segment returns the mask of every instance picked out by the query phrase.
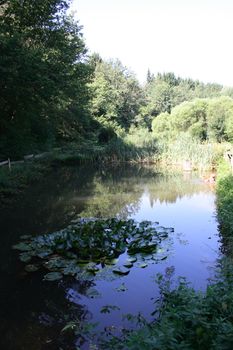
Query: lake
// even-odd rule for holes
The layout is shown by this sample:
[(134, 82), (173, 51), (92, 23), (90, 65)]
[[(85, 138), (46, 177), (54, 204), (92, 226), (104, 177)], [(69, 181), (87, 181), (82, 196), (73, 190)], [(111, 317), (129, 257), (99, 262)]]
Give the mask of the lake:
[[(95, 328), (100, 332), (105, 327), (119, 327), (129, 326), (128, 319), (122, 319), (122, 315), (141, 313), (148, 321), (153, 319), (151, 313), (155, 308), (154, 303), (159, 294), (159, 289), (156, 280), (158, 272), (173, 279), (173, 286), (179, 276), (186, 277), (195, 289), (204, 290), (214, 274), (215, 263), (220, 255), (218, 224), (215, 217), (215, 196), (214, 189), (203, 182), (196, 173), (161, 172), (153, 166), (136, 166), (125, 164), (114, 166), (97, 166), (87, 165), (58, 168), (25, 191), (13, 205), (1, 209), (0, 223), (1, 227), (0, 265), (1, 271), (1, 299), (0, 312), (1, 348), (8, 350), (22, 350), (66, 349), (71, 349), (70, 344), (74, 341), (85, 349), (88, 345), (85, 340), (60, 331), (71, 322), (98, 323)], [(18, 243), (21, 235), (29, 234), (35, 236), (59, 230), (68, 226), (71, 221), (80, 217), (132, 219), (138, 222), (149, 220), (156, 223), (158, 228), (173, 228), (161, 243), (154, 257), (138, 257), (128, 275), (122, 276), (113, 275), (111, 269), (104, 268), (92, 278), (84, 279), (74, 279), (69, 277), (53, 282), (43, 281), (43, 272), (27, 273), (24, 269), (24, 264), (19, 261), (17, 252), (12, 249), (12, 245)], [(121, 266), (127, 261), (128, 255), (125, 251), (119, 257), (116, 265)]]

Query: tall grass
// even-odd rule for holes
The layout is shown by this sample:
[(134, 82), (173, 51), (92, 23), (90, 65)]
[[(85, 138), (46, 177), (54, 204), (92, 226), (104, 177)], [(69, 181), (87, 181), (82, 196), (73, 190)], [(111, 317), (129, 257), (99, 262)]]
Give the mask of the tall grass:
[(158, 148), (156, 140), (149, 131), (142, 129), (137, 129), (137, 131), (126, 134), (113, 138), (108, 142), (104, 144), (100, 144), (92, 141), (84, 141), (79, 144), (75, 143), (67, 145), (57, 152), (54, 152), (53, 157), (54, 161), (65, 162), (74, 162), (78, 163), (87, 162), (125, 162), (123, 161), (132, 162), (156, 162), (158, 159)]
[(207, 170), (213, 167), (217, 164), (219, 160), (222, 156), (227, 146), (226, 144), (209, 143), (209, 142), (202, 143), (187, 134), (180, 134), (179, 138), (172, 142), (159, 142), (159, 150), (161, 162), (170, 165), (175, 165), (182, 166), (183, 162), (188, 161), (193, 169)]

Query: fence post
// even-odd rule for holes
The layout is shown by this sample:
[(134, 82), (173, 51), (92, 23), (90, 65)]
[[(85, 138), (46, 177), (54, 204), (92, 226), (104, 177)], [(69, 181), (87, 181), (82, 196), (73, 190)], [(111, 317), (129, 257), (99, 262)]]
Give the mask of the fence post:
[(11, 170), (11, 162), (9, 157), (8, 159), (8, 166), (10, 172)]

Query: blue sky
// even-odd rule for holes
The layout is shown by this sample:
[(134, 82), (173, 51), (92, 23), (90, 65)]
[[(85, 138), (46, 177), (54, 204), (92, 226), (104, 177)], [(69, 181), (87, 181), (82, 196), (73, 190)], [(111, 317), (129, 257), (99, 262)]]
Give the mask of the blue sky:
[(133, 70), (141, 82), (145, 80), (148, 67), (154, 73), (171, 71), (182, 77), (189, 77), (206, 82), (216, 82), (226, 85), (233, 85), (233, 0), (97, 0), (73, 0), (72, 10), (76, 11), (75, 16), (83, 27), (83, 32), (86, 44), (90, 52), (97, 52), (104, 58), (119, 58), (124, 65)]

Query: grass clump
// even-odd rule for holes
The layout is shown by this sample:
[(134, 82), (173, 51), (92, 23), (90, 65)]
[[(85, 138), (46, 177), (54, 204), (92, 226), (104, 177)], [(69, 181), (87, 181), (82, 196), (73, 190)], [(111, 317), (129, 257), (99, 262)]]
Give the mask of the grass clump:
[(189, 161), (193, 169), (208, 170), (215, 166), (219, 161), (223, 154), (226, 147), (226, 144), (221, 144), (206, 142), (202, 142), (190, 136), (189, 134), (181, 133), (179, 137), (174, 141), (170, 142), (164, 141), (159, 141), (159, 150), (161, 162), (170, 165), (182, 165), (184, 161)]
[(209, 349), (214, 350), (225, 349), (229, 350), (233, 348), (233, 272), (231, 263), (227, 260), (220, 260), (215, 283), (209, 285), (205, 293), (198, 292), (191, 288), (184, 279), (180, 279), (178, 287), (172, 290), (171, 284), (165, 277), (159, 276), (159, 282), (161, 293), (161, 299), (157, 301), (157, 306), (153, 314), (157, 315), (156, 319), (153, 323), (148, 323), (144, 320), (140, 323), (141, 328), (136, 330), (124, 330), (120, 338), (112, 335), (107, 343), (103, 343), (101, 349), (110, 348), (114, 350), (152, 350), (177, 350)]

